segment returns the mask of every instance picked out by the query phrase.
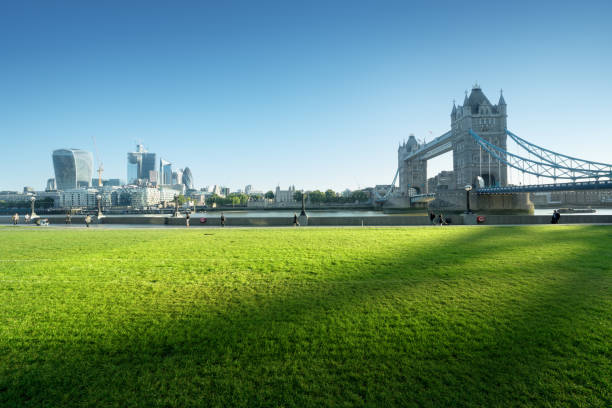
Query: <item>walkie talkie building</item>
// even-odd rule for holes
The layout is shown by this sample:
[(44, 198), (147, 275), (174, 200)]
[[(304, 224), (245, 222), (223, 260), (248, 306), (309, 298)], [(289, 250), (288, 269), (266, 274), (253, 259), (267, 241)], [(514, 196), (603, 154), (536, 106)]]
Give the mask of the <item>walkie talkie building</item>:
[(55, 174), (56, 185), (58, 190), (66, 190), (78, 188), (86, 188), (91, 186), (93, 170), (93, 156), (91, 152), (78, 149), (59, 149), (54, 151), (52, 155)]

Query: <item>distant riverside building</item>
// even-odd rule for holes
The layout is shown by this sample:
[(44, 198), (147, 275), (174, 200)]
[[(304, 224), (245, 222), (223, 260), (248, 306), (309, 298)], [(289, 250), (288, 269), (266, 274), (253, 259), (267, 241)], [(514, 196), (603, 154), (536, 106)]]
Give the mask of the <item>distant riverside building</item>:
[(183, 190), (179, 188), (175, 188), (174, 186), (166, 185), (165, 186), (161, 186), (159, 189), (160, 193), (160, 202), (163, 203), (165, 202), (168, 203), (173, 201), (175, 196), (177, 196), (183, 194)]
[(106, 179), (108, 180), (103, 180), (103, 186), (121, 186), (122, 184), (120, 179)]
[(1, 191), (0, 194), (0, 201), (11, 202), (20, 202), (30, 200), (28, 199), (32, 196), (29, 194), (20, 193), (16, 191)]
[(159, 173), (160, 177), (159, 178), (159, 184), (162, 185), (168, 185), (172, 184), (172, 163), (162, 158), (160, 158)]
[(185, 185), (186, 189), (193, 189), (193, 176), (191, 171), (188, 166), (183, 171), (183, 184)]
[(134, 189), (130, 192), (131, 206), (134, 208), (145, 208), (153, 206), (160, 204), (160, 190), (156, 188), (146, 187), (142, 187)]
[(135, 209), (142, 209), (159, 205), (160, 203), (160, 190), (157, 188), (149, 187), (127, 186), (119, 189), (112, 190), (112, 201), (113, 205), (122, 206), (122, 207), (129, 206), (133, 207)]
[(75, 207), (80, 208), (95, 208), (97, 205), (97, 198), (98, 190), (91, 188), (87, 189), (75, 189), (65, 190), (61, 193), (59, 198), (60, 200), (59, 206), (65, 208), (71, 208)]
[(445, 190), (452, 189), (454, 185), (454, 180), (455, 180), (453, 171), (442, 171), (434, 177), (428, 179), (428, 192), (431, 193), (441, 190)]
[(78, 188), (87, 188), (91, 186), (92, 175), (93, 171), (93, 157), (92, 153), (78, 149), (58, 149), (53, 152), (52, 157), (54, 166), (56, 186), (58, 190), (68, 190)]
[[(102, 179), (102, 186), (121, 186), (122, 184), (120, 179)], [(98, 180), (99, 179), (96, 178), (92, 179), (92, 186), (97, 186), (98, 184)]]
[(246, 195), (251, 194), (252, 189), (252, 185), (248, 184), (250, 185), (246, 185), (244, 190)]
[(143, 144), (137, 144), (137, 152), (131, 152), (127, 153), (127, 184), (137, 184), (139, 180), (147, 181), (151, 181), (150, 176), (151, 178), (150, 172), (155, 171), (156, 163), (156, 157), (155, 153), (150, 153), (145, 150)]
[(224, 194), (225, 188), (218, 185), (214, 185), (211, 191), (212, 193), (213, 194), (214, 194), (221, 197), (225, 197), (225, 192)]
[(47, 180), (46, 189), (44, 190), (49, 191), (56, 191), (57, 189), (56, 183), (54, 178), (51, 178)]
[(274, 199), (276, 203), (292, 202), (296, 200), (294, 200), (295, 186), (293, 186), (295, 185), (289, 186), (288, 190), (280, 190), (279, 186), (276, 187), (275, 195)]
[(29, 203), (32, 196), (36, 196), (36, 200), (41, 200), (51, 198), (54, 202), (54, 207), (59, 207), (60, 201), (60, 193), (56, 191), (40, 191), (24, 193), (20, 193), (16, 191), (0, 191), (0, 201), (9, 202), (18, 202), (22, 203), (25, 202)]

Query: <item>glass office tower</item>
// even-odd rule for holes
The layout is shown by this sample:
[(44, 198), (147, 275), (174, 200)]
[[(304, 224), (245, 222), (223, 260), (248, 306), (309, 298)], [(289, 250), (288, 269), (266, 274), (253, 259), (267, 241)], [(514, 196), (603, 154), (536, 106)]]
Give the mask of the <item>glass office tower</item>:
[(171, 162), (167, 161), (163, 159), (160, 159), (160, 184), (165, 185), (170, 185), (172, 182), (172, 169)]
[(86, 188), (91, 186), (93, 170), (93, 156), (91, 152), (78, 149), (58, 149), (53, 152), (52, 157), (54, 166), (56, 186), (58, 190), (65, 190), (79, 188)]
[(187, 189), (192, 189), (193, 187), (193, 177), (191, 171), (188, 166), (183, 171), (183, 183)]
[(156, 161), (156, 157), (155, 153), (150, 153), (145, 150), (143, 145), (139, 144), (136, 152), (129, 152), (127, 155), (127, 180), (128, 184), (135, 184), (139, 180), (151, 181), (150, 178), (150, 172), (155, 171)]

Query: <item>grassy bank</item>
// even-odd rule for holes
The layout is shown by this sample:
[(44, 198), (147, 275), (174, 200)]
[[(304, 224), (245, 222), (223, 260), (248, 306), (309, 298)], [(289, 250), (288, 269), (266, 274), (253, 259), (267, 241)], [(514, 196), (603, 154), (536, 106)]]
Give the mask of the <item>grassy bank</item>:
[(612, 398), (612, 228), (596, 226), (549, 226), (539, 227), (334, 229), (74, 230), (0, 228), (0, 406), (531, 406), (611, 406)]

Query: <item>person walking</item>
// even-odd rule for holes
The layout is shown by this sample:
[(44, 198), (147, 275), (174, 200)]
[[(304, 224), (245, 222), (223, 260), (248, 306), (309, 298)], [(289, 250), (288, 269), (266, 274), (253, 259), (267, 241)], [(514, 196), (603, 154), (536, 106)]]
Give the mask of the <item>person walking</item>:
[(429, 218), (432, 225), (435, 225), (435, 221), (436, 217), (433, 211), (432, 210), (429, 214)]
[(85, 218), (86, 227), (89, 228), (92, 221), (90, 214), (89, 216), (88, 214)]
[(296, 213), (294, 213), (293, 222), (293, 226), (295, 227), (299, 226), (298, 217)]
[(552, 224), (558, 224), (559, 222), (560, 216), (560, 212), (557, 210), (553, 210), (553, 213), (551, 221)]
[(189, 228), (190, 224), (190, 214), (188, 211), (186, 214), (186, 227)]
[(225, 224), (226, 219), (223, 212), (221, 214), (220, 220), (222, 228), (223, 226), (224, 228)]
[(438, 222), (441, 227), (444, 223), (444, 218), (442, 213), (440, 213), (438, 218)]
[(30, 216), (31, 215), (27, 214), (24, 217), (25, 223), (28, 224), (29, 224), (30, 220)]
[(14, 225), (17, 225), (19, 221), (19, 217), (18, 213), (15, 213), (12, 218)]

